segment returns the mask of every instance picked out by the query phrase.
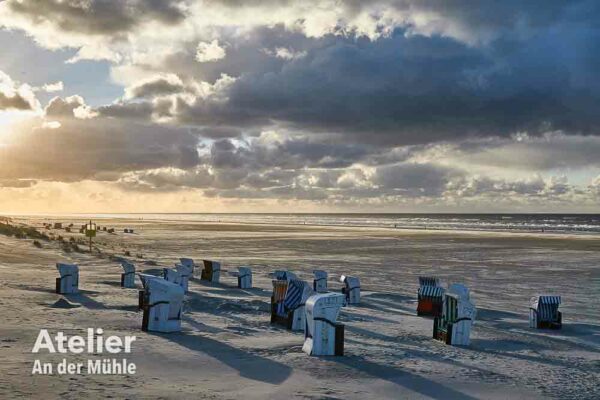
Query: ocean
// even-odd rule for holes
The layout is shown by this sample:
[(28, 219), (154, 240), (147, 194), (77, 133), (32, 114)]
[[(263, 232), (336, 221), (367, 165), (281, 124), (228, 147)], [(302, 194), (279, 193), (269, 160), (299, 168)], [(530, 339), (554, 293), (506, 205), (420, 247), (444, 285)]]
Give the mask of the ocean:
[(74, 217), (107, 218), (123, 218), (143, 220), (179, 220), (205, 222), (217, 222), (303, 225), (336, 226), (371, 227), (405, 229), (483, 231), (545, 232), (550, 233), (593, 234), (600, 234), (600, 214), (405, 214), (401, 213), (395, 214), (322, 214), (294, 213), (284, 214), (250, 213), (186, 213), (176, 214), (170, 213), (140, 214), (68, 214)]

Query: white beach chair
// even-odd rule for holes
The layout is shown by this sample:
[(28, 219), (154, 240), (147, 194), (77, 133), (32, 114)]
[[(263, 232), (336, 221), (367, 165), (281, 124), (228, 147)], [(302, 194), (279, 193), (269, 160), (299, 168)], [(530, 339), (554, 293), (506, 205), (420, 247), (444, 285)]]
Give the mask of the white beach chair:
[(175, 266), (177, 272), (179, 272), (180, 276), (180, 285), (184, 290), (184, 292), (188, 293), (189, 282), (189, 278), (192, 276), (193, 272), (193, 268), (191, 265), (177, 264)]
[(530, 299), (529, 321), (529, 325), (531, 328), (542, 329), (561, 329), (562, 325), (562, 313), (558, 310), (561, 303), (561, 296), (552, 296), (544, 295), (542, 296), (535, 296)]
[(181, 272), (176, 269), (168, 268), (163, 268), (163, 279), (167, 281), (175, 284), (178, 285), (184, 289), (184, 293), (186, 291), (184, 287), (184, 278), (181, 273)]
[(247, 289), (252, 288), (252, 271), (250, 267), (247, 267), (242, 266), (238, 267), (238, 277), (237, 275), (238, 283), (238, 288), (243, 289)]
[(215, 283), (219, 283), (220, 277), (221, 266), (220, 262), (213, 261), (207, 260), (203, 260), (204, 268), (201, 274), (201, 279)]
[(434, 319), (433, 338), (450, 345), (469, 345), (471, 328), (475, 320), (476, 314), (476, 310), (475, 305), (471, 302), (469, 290), (466, 286), (459, 284), (451, 284), (444, 296), (442, 312), (442, 316)]
[(71, 294), (78, 293), (79, 271), (77, 265), (73, 264), (69, 264), (57, 263), (56, 267), (61, 277), (56, 278), (56, 293), (63, 294)]
[(183, 304), (184, 293), (183, 289), (178, 285), (153, 276), (140, 274), (140, 277), (145, 284), (145, 298), (143, 308), (142, 330), (167, 333), (172, 332), (177, 332), (181, 330), (181, 321), (183, 312), (182, 308)]
[(344, 283), (345, 287), (341, 289), (346, 298), (346, 304), (360, 304), (360, 281), (358, 277), (349, 276), (341, 275), (340, 282)]
[(328, 275), (326, 271), (320, 270), (314, 270), (313, 273), (314, 275), (313, 288), (316, 292), (320, 293), (324, 293), (328, 291), (327, 284)]
[(124, 272), (121, 275), (121, 287), (128, 288), (135, 288), (135, 271), (136, 273), (135, 265), (127, 261), (122, 261), (121, 264)]
[(180, 258), (180, 264), (191, 268), (191, 275), (189, 276), (193, 276), (195, 271), (196, 265), (193, 259), (189, 258)]
[(303, 351), (310, 355), (322, 356), (333, 355), (339, 356), (343, 355), (344, 345), (344, 325), (336, 322), (338, 316), (341, 308), (345, 302), (345, 296), (338, 293), (326, 293), (324, 294), (316, 294), (307, 299), (306, 306), (306, 318), (305, 341), (303, 347)]

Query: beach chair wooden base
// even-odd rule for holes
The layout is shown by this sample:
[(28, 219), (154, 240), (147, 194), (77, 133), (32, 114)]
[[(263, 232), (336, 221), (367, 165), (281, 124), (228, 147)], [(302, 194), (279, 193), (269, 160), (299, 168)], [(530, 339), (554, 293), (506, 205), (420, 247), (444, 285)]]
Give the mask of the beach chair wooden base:
[(61, 278), (59, 277), (60, 278), (56, 278), (56, 286), (55, 290), (57, 294), (61, 294)]
[(337, 356), (343, 356), (344, 354), (344, 344), (345, 328), (344, 324), (339, 323), (335, 323), (335, 348), (334, 355)]

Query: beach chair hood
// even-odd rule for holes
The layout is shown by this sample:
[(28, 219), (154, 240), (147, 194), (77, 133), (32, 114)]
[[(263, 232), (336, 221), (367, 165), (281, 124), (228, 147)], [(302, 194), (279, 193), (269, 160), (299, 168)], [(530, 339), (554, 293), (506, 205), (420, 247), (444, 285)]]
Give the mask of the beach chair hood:
[(122, 260), (121, 265), (125, 274), (132, 274), (136, 272), (135, 267), (135, 265), (127, 261), (123, 261)]
[(72, 264), (56, 263), (56, 267), (61, 277), (72, 276), (78, 274), (78, 265)]

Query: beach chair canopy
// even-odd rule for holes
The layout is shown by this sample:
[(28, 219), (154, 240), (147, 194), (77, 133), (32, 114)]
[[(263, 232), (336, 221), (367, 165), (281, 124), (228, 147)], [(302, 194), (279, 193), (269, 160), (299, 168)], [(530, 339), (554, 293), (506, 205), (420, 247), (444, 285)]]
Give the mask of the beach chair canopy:
[(61, 277), (64, 277), (77, 274), (78, 272), (78, 266), (74, 264), (68, 264), (58, 263), (57, 262), (56, 267)]
[(357, 288), (360, 288), (360, 282), (359, 278), (351, 276), (342, 275), (340, 278), (340, 282), (344, 283), (345, 284), (347, 289), (350, 290)]
[(156, 279), (160, 280), (164, 280), (163, 278), (152, 275), (140, 273), (137, 274), (145, 290), (147, 288), (147, 284), (150, 280), (154, 280)]
[(168, 281), (176, 284), (180, 284), (181, 283), (182, 275), (180, 272), (174, 269), (167, 268), (163, 268), (163, 275), (164, 279)]
[(192, 273), (193, 269), (191, 265), (179, 264), (175, 264), (175, 268), (177, 272), (179, 272), (181, 276), (190, 276)]
[(461, 300), (469, 300), (470, 298), (470, 293), (469, 288), (464, 285), (455, 283), (450, 285), (446, 293)]
[(188, 267), (194, 267), (195, 265), (194, 260), (190, 258), (180, 258), (180, 264), (181, 264)]
[(238, 266), (238, 276), (241, 278), (252, 275), (251, 268), (249, 267), (240, 266), (239, 268)]
[(419, 280), (419, 285), (422, 286), (440, 286), (440, 282), (438, 278), (434, 277), (421, 277), (420, 275)]
[(127, 261), (122, 261), (121, 264), (125, 274), (135, 273), (135, 265)]
[(442, 287), (438, 286), (431, 286), (427, 285), (425, 286), (421, 286), (418, 291), (418, 296), (421, 297), (441, 297), (444, 295), (445, 291), (446, 290)]
[(221, 267), (220, 262), (208, 260), (203, 260), (204, 265), (205, 269), (212, 272), (219, 271), (220, 271)]
[(314, 277), (317, 280), (325, 279), (326, 280), (328, 276), (327, 272), (322, 270), (315, 270), (313, 271)]
[(561, 302), (561, 296), (554, 296), (544, 295), (542, 296), (536, 296), (531, 298), (530, 303), (531, 303), (530, 307), (538, 312), (538, 316), (539, 320), (544, 321), (555, 321), (558, 317), (558, 309)]
[(307, 316), (310, 320), (308, 325), (310, 330), (312, 324), (316, 321), (322, 321), (333, 326), (335, 323), (341, 308), (345, 304), (345, 300), (344, 296), (338, 293), (325, 293), (321, 294), (316, 294), (309, 297), (306, 302)]
[(314, 293), (314, 292), (308, 283), (302, 280), (296, 279), (291, 279), (288, 284), (285, 296), (284, 305), (286, 309), (290, 310), (294, 310), (299, 307), (303, 305), (308, 297)]

